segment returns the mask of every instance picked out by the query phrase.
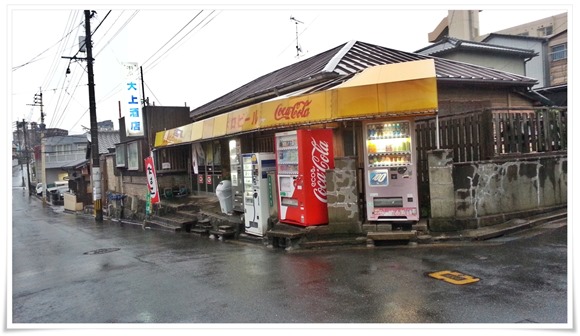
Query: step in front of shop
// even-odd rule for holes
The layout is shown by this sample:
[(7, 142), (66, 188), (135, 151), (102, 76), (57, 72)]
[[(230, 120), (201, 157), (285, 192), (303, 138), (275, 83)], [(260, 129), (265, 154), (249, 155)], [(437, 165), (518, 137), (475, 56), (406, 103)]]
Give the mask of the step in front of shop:
[(395, 231), (373, 232), (368, 232), (366, 238), (367, 236), (367, 246), (374, 246), (386, 244), (406, 244), (417, 239), (417, 230), (411, 230), (409, 231)]

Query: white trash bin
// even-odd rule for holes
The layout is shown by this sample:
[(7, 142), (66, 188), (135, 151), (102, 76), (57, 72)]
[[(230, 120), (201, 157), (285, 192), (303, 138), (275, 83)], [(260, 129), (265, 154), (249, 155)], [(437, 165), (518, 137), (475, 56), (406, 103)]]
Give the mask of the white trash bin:
[(227, 214), (231, 214), (233, 209), (232, 188), (231, 181), (227, 180), (222, 180), (216, 188), (216, 196), (218, 197), (222, 213)]

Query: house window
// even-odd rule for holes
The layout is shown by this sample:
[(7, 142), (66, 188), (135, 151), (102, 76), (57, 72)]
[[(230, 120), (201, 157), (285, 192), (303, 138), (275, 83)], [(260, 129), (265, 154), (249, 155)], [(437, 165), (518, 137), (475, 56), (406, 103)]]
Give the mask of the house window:
[(127, 145), (127, 165), (129, 170), (139, 170), (140, 166), (140, 161), (139, 142), (132, 142)]
[(546, 26), (548, 27), (544, 27), (538, 28), (538, 36), (547, 36), (552, 34), (552, 26)]
[(116, 167), (120, 167), (124, 168), (127, 166), (126, 153), (126, 146), (125, 144), (121, 144), (116, 147), (115, 157), (116, 159)]
[(552, 47), (550, 55), (551, 55), (551, 60), (554, 61), (562, 60), (567, 58), (567, 43), (563, 43), (565, 44), (560, 44)]

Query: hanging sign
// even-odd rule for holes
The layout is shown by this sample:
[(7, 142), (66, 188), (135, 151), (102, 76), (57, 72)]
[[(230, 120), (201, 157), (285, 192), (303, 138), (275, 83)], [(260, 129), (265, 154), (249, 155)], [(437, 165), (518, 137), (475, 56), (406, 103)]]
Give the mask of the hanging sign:
[(125, 127), (128, 136), (144, 136), (141, 102), (141, 87), (140, 82), (139, 67), (137, 63), (129, 62), (123, 64), (125, 71), (125, 75), (126, 79), (124, 84), (122, 100), (121, 100), (125, 121)]
[(148, 187), (151, 197), (151, 204), (154, 204), (160, 202), (157, 180), (156, 179), (156, 174), (153, 159), (152, 157), (148, 157), (144, 160), (145, 166), (147, 182)]

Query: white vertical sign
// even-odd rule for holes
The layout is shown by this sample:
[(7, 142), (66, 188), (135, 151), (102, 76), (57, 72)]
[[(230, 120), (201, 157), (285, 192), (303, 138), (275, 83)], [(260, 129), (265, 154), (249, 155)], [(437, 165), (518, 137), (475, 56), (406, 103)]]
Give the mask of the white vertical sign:
[(126, 79), (123, 88), (123, 92), (121, 104), (122, 108), (122, 112), (125, 118), (125, 127), (127, 136), (144, 136), (141, 102), (141, 84), (138, 64), (133, 62), (127, 62), (123, 64), (125, 70), (125, 77)]

